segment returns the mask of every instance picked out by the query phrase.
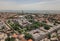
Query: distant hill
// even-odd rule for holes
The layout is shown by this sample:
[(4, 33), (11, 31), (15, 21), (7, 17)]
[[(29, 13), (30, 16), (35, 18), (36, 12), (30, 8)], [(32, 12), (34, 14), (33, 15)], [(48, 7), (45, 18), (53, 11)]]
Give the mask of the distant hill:
[(5, 10), (0, 10), (0, 12), (15, 12), (22, 13), (22, 12), (23, 11), (23, 13), (35, 13), (47, 14), (53, 14), (51, 13), (56, 14), (54, 13), (59, 14), (60, 14), (60, 10)]

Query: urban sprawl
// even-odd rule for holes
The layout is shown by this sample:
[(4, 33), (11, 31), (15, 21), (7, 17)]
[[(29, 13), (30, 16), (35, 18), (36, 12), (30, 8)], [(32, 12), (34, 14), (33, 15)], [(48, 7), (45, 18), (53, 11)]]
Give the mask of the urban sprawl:
[(23, 14), (11, 12), (0, 12), (0, 41), (60, 41), (60, 14)]

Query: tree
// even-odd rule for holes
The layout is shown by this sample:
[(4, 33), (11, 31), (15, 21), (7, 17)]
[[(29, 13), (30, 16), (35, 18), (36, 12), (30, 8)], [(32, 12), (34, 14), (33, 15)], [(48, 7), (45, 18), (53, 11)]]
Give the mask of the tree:
[(32, 35), (28, 33), (25, 34), (25, 39), (33, 39)]
[(5, 29), (5, 26), (2, 26), (1, 30), (2, 28), (2, 30)]
[(41, 22), (46, 23), (47, 23), (45, 20)]
[(10, 20), (8, 20), (8, 23), (10, 23)]
[(48, 34), (48, 39), (52, 38), (51, 37), (51, 34)]
[(48, 39), (50, 39), (50, 41), (51, 41), (51, 34), (48, 34)]
[(53, 25), (56, 25), (55, 21)]
[(11, 37), (12, 38), (9, 37), (4, 40), (6, 41), (15, 41), (15, 38)]
[(32, 23), (35, 21), (32, 19), (30, 20), (28, 21)]
[(33, 24), (32, 27), (34, 29), (39, 28), (39, 25), (37, 24)]
[(45, 24), (44, 29), (49, 30), (50, 28), (47, 24), (46, 26)]

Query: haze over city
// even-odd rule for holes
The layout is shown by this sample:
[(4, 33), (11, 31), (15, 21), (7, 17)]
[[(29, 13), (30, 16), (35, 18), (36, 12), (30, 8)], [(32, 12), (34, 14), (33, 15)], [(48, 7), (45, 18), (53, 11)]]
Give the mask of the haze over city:
[(60, 41), (60, 0), (0, 0), (0, 41)]
[(0, 0), (0, 10), (60, 10), (60, 0)]

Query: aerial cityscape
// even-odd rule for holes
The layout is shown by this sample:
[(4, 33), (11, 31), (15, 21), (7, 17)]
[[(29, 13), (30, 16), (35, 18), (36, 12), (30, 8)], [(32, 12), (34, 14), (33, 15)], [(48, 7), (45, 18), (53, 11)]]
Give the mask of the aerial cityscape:
[(60, 0), (0, 0), (0, 41), (60, 41)]
[(0, 12), (0, 40), (3, 41), (60, 41), (60, 14), (24, 14), (23, 12), (19, 14), (20, 13), (8, 12)]

